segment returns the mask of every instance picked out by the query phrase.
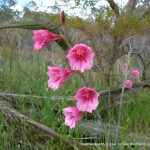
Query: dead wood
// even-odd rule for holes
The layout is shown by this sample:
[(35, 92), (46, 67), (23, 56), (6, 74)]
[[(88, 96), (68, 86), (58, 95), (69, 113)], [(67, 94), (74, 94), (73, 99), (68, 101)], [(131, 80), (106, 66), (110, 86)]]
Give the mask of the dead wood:
[(129, 0), (126, 7), (126, 11), (125, 15), (127, 15), (127, 16), (133, 13), (135, 6), (137, 2), (137, 0)]
[(40, 130), (44, 131), (45, 132), (51, 136), (58, 137), (56, 138), (61, 138), (61, 135), (57, 132), (48, 127), (44, 126), (44, 125), (33, 120), (22, 114), (15, 110), (16, 109), (11, 108), (2, 102), (0, 102), (0, 112), (1, 110), (4, 114), (5, 115), (9, 117), (11, 116), (16, 118), (17, 119), (23, 120), (24, 121), (28, 124), (29, 124), (34, 127), (39, 129)]
[[(53, 96), (49, 97), (45, 96), (36, 96), (32, 95), (18, 94), (2, 93), (0, 93), (0, 98), (3, 99), (10, 98), (10, 100), (11, 102), (11, 98), (15, 97), (24, 98), (30, 98), (45, 99), (49, 99), (53, 101), (64, 100), (69, 100), (67, 101), (74, 100), (74, 96)], [(115, 88), (110, 90), (106, 90), (99, 92), (101, 96), (99, 97), (103, 98), (112, 97), (117, 94), (120, 94), (122, 90), (122, 87), (118, 88)], [(148, 80), (143, 81), (133, 84), (133, 88), (131, 89), (125, 89), (125, 93), (126, 92), (130, 91), (134, 89), (138, 89), (142, 87), (149, 88), (150, 88), (150, 79)]]
[(33, 120), (26, 116), (22, 114), (16, 110), (12, 108), (6, 104), (4, 102), (0, 101), (0, 110), (7, 118), (11, 118), (12, 119), (13, 117), (13, 120), (17, 120), (17, 121), (19, 120), (25, 122), (26, 125), (30, 125), (36, 132), (38, 129), (38, 134), (41, 139), (41, 135), (43, 135), (43, 137), (47, 137), (49, 140), (51, 137), (56, 138), (59, 140), (62, 140), (68, 144), (72, 147), (73, 147), (79, 143), (75, 143), (73, 140), (69, 139), (69, 137), (62, 135), (59, 133), (55, 131), (49, 127), (46, 126)]
[(146, 18), (146, 17), (150, 12), (150, 7), (146, 8), (148, 9), (145, 9), (143, 13), (141, 14), (140, 19), (142, 19)]
[[(91, 136), (98, 137), (102, 137), (100, 136), (104, 135), (108, 134), (110, 138), (110, 139), (114, 139), (116, 135), (117, 130), (117, 126), (112, 125), (99, 121), (94, 121), (90, 120), (92, 121), (87, 121), (79, 122), (77, 126), (78, 126), (78, 127), (83, 133), (88, 134)], [(147, 137), (135, 134), (135, 133), (130, 132), (128, 133), (126, 129), (121, 127), (119, 127), (119, 134), (123, 133), (122, 132), (126, 135), (127, 139), (126, 137), (126, 142), (147, 143), (150, 141), (150, 137)], [(122, 135), (118, 136), (121, 137), (121, 136)]]
[[(37, 130), (45, 134), (40, 134), (39, 133), (40, 139), (42, 135), (45, 137), (46, 136), (50, 138), (50, 137), (54, 137), (60, 139), (58, 140), (63, 140), (68, 143), (74, 146), (74, 144), (80, 144), (78, 143), (74, 143), (76, 142), (72, 141), (67, 137), (62, 136), (61, 134), (46, 126), (33, 120), (17, 111), (6, 104), (2, 102), (0, 102), (0, 111), (4, 113), (4, 115), (10, 118), (10, 117), (16, 120), (24, 121), (27, 124), (31, 126)], [(91, 135), (89, 136), (94, 136), (94, 139), (96, 139), (96, 137), (100, 137), (103, 134), (109, 134), (110, 138), (114, 138), (116, 134), (116, 131), (117, 127), (100, 121), (85, 121), (83, 122), (79, 122), (77, 126), (81, 132), (87, 134), (87, 133)], [(150, 140), (148, 137), (142, 136), (137, 135), (133, 133), (128, 133), (127, 136), (128, 137), (126, 142), (138, 142), (142, 143), (142, 142), (146, 143)], [(119, 130), (121, 134), (122, 131), (126, 132), (126, 130), (125, 129), (120, 127)]]
[(118, 5), (112, 0), (107, 0), (114, 13), (116, 17), (119, 17), (120, 16), (119, 9)]
[[(111, 97), (117, 94), (120, 94), (122, 92), (122, 88), (115, 88), (117, 89), (107, 90), (100, 92), (102, 98), (103, 97)], [(149, 87), (150, 89), (150, 80), (146, 80), (135, 84), (134, 83), (132, 89), (125, 89), (125, 92), (130, 91), (134, 89), (137, 89), (143, 87)]]

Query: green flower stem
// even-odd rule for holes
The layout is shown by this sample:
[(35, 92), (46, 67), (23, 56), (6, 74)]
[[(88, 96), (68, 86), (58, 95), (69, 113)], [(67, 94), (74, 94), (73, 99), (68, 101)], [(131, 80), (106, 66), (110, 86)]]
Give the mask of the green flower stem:
[[(129, 72), (127, 71), (125, 75), (125, 76), (122, 86), (123, 84), (122, 89), (120, 100), (119, 111), (118, 121), (117, 126), (116, 137), (115, 142), (118, 143), (119, 129), (121, 119), (122, 109), (123, 96), (125, 89), (125, 85), (124, 84), (127, 79)], [(128, 55), (128, 63), (127, 61), (128, 67), (129, 65), (131, 58), (132, 49), (130, 45), (130, 51)]]

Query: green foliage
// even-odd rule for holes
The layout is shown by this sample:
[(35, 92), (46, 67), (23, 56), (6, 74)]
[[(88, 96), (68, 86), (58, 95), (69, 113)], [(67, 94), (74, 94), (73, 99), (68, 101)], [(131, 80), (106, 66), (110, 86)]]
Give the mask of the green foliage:
[(110, 29), (113, 17), (112, 18), (113, 14), (112, 16), (112, 11), (109, 10), (111, 9), (105, 8), (104, 10), (99, 12), (96, 16), (95, 22), (98, 24), (98, 30), (100, 31), (105, 30), (109, 30)]
[(149, 24), (150, 26), (149, 22), (141, 20), (140, 19), (139, 17), (132, 15), (131, 16), (127, 16), (121, 17), (117, 19), (113, 30), (113, 34), (116, 36), (122, 37), (123, 36), (130, 35), (130, 34), (132, 35), (134, 33), (139, 33), (144, 31), (149, 28)]
[(0, 18), (0, 22), (3, 22), (13, 18), (15, 14), (15, 12), (10, 8), (16, 4), (15, 0), (0, 0), (0, 15), (1, 13)]
[(12, 54), (12, 49), (6, 47), (0, 46), (0, 54), (1, 58), (6, 59), (16, 59), (14, 58), (18, 57), (18, 52), (16, 51), (15, 50)]

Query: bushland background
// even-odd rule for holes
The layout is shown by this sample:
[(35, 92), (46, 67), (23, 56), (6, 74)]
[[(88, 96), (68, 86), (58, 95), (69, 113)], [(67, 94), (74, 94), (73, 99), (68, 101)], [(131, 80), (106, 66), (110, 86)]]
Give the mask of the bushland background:
[[(134, 88), (130, 91), (126, 91), (123, 95), (123, 100), (121, 118), (118, 138), (119, 142), (147, 143), (150, 141), (150, 115), (149, 111), (150, 103), (150, 13), (150, 0), (130, 0), (122, 6), (118, 5), (114, 0), (106, 0), (107, 5), (103, 6), (99, 5), (100, 1), (78, 0), (67, 1), (67, 0), (56, 1), (54, 6), (49, 7), (44, 6), (44, 10), (38, 8), (41, 6), (34, 1), (32, 1), (23, 6), (22, 11), (14, 9), (17, 3), (15, 0), (1, 0), (0, 3), (0, 112), (0, 149), (69, 149), (77, 147), (80, 149), (85, 149), (84, 143), (106, 143), (115, 142), (120, 102), (120, 96), (124, 75), (121, 65), (127, 62), (128, 54), (132, 49), (130, 68), (137, 68), (140, 72), (140, 78), (134, 81)], [(91, 114), (85, 114), (76, 129), (70, 130), (64, 124), (64, 117), (61, 110), (69, 105), (74, 104), (70, 96), (74, 96), (78, 88), (84, 87), (84, 82), (76, 75), (67, 81), (62, 88), (55, 92), (47, 88), (47, 82), (48, 78), (46, 73), (48, 65), (63, 66), (67, 66), (65, 56), (69, 48), (62, 42), (54, 42), (38, 53), (33, 50), (32, 29), (46, 29), (58, 34), (65, 30), (65, 37), (68, 38), (72, 46), (78, 43), (84, 43), (92, 47), (96, 54), (94, 66), (92, 70), (85, 73), (86, 79), (90, 86), (103, 93), (97, 111)], [(69, 6), (69, 10), (79, 9), (76, 14), (66, 11), (65, 24), (62, 26), (60, 19), (60, 11)], [(100, 149), (99, 145), (95, 144), (95, 146), (86, 146), (86, 149)], [(139, 149), (138, 145), (131, 146), (127, 145), (126, 149)], [(70, 141), (65, 141), (69, 137)], [(108, 145), (103, 147), (107, 149)], [(51, 8), (51, 12), (47, 11)], [(56, 131), (53, 134), (52, 130)]]

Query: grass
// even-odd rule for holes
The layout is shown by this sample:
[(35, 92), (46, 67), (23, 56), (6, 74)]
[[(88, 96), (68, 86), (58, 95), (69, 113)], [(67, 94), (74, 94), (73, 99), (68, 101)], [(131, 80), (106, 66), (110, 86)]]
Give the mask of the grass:
[[(33, 95), (45, 96), (49, 97), (48, 99), (32, 98), (23, 98), (15, 97), (11, 105), (20, 112), (33, 119), (45, 125), (50, 127), (56, 131), (64, 135), (68, 135), (74, 138), (80, 138), (90, 136), (81, 132), (78, 128), (71, 130), (67, 128), (64, 124), (64, 117), (61, 110), (69, 105), (73, 105), (76, 103), (74, 102), (64, 100), (52, 101), (50, 97), (53, 96), (73, 96), (79, 88), (83, 86), (83, 82), (79, 79), (77, 75), (72, 76), (63, 86), (62, 88), (55, 92), (52, 92), (47, 86), (47, 66), (50, 65), (50, 60), (44, 60), (43, 62), (42, 54), (29, 53), (30, 59), (25, 57), (18, 52), (18, 54), (11, 52), (11, 57), (7, 58), (3, 57), (0, 66), (2, 70), (0, 73), (0, 88), (1, 92), (5, 93), (9, 93)], [(66, 143), (62, 140), (60, 141), (50, 137), (45, 141), (41, 134), (41, 138), (38, 137), (38, 131), (35, 132), (30, 126), (28, 126), (23, 122), (16, 122), (14, 123), (13, 119), (8, 120), (1, 112), (0, 115), (0, 149), (70, 149)], [(148, 133), (150, 126), (150, 115), (149, 111), (150, 103), (149, 99), (150, 95), (149, 89), (145, 89), (141, 88), (141, 89), (134, 91), (128, 92), (123, 99), (123, 108), (121, 118), (121, 126), (128, 130), (127, 131), (136, 133), (138, 135), (144, 135), (148, 137)], [(106, 99), (101, 99), (99, 107), (96, 113), (92, 114), (85, 114), (82, 120), (92, 119), (95, 120), (99, 119), (99, 115), (102, 117), (103, 121), (111, 124), (116, 125), (118, 116), (119, 105), (119, 101), (115, 101)], [(95, 84), (92, 84), (97, 91), (108, 89), (107, 84), (100, 84), (99, 79), (95, 80)], [(124, 142), (128, 138), (126, 132), (121, 132), (121, 141)], [(95, 140), (87, 140), (87, 142), (98, 142), (102, 141), (102, 136)], [(86, 75), (86, 78), (91, 80), (92, 76), (92, 72)], [(96, 149), (102, 149), (99, 147), (94, 147)], [(139, 149), (136, 145), (134, 149)], [(5, 99), (0, 98), (1, 102)], [(89, 150), (90, 149), (94, 148), (89, 146)], [(82, 139), (77, 141), (82, 142)], [(111, 139), (106, 139), (109, 141)]]

